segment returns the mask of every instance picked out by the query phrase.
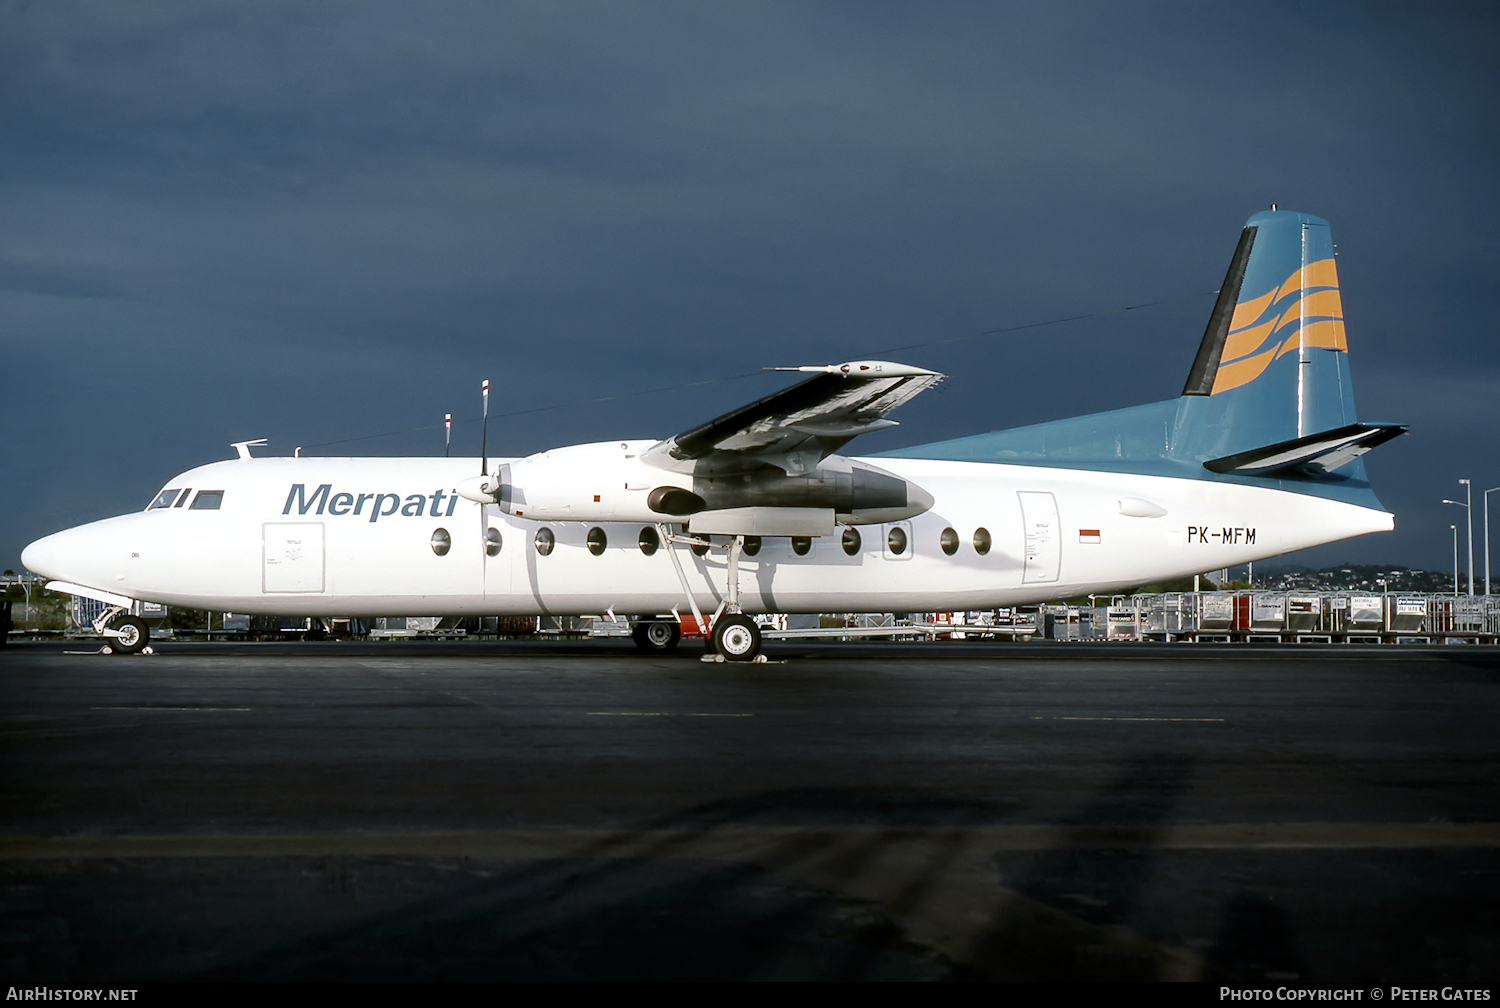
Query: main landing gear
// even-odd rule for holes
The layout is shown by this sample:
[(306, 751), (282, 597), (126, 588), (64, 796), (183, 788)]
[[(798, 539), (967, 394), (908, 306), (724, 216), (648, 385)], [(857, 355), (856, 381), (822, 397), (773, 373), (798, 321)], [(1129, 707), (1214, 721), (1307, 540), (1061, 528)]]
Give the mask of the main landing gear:
[(726, 661), (754, 661), (760, 653), (762, 639), (760, 629), (754, 621), (743, 614), (725, 612), (713, 622), (710, 638), (713, 650)]
[(674, 652), (681, 640), (681, 629), (679, 623), (660, 620), (638, 622), (632, 630), (632, 637), (637, 648), (643, 652), (657, 654)]
[[(742, 613), (739, 601), (739, 561), (744, 545), (745, 535), (735, 535), (728, 546), (727, 583), (724, 601), (712, 617), (708, 639), (710, 654), (705, 656), (704, 661), (762, 662), (766, 660), (761, 653), (762, 634), (756, 623)], [(657, 524), (659, 538), (668, 546), (669, 554), (690, 607), (699, 626), (705, 624), (681, 565), (675, 546), (680, 542), (703, 546), (702, 540), (672, 534), (665, 525)], [(642, 647), (639, 634), (636, 643)]]

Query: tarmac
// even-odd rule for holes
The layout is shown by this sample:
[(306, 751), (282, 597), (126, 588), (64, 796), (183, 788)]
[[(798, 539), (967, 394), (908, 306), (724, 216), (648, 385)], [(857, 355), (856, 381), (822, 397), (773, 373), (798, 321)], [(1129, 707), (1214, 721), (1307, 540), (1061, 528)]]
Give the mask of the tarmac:
[(637, 656), (627, 641), (489, 642), (164, 643), (153, 656), (78, 654), (94, 644), (14, 642), (1, 651), (0, 977), (8, 984), (118, 988), (174, 980), (1179, 980), (1253, 987), (1500, 987), (1500, 647), (770, 642), (768, 665), (702, 663), (690, 642), (672, 657)]

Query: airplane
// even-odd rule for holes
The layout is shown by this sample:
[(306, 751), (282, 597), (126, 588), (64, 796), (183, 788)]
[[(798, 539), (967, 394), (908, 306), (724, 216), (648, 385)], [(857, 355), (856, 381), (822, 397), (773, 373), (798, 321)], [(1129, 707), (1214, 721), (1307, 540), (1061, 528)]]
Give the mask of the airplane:
[(237, 458), (197, 467), (172, 478), (144, 510), (55, 533), (27, 546), (22, 561), (57, 590), (107, 604), (94, 626), (117, 654), (147, 649), (150, 630), (131, 610), (140, 602), (240, 613), (328, 617), (390, 613), (431, 616), (627, 614), (638, 647), (670, 652), (680, 640), (684, 608), (709, 630), (708, 660), (764, 661), (755, 613), (976, 611), (1123, 590), (1395, 527), (1367, 481), (1360, 456), (1407, 428), (1356, 420), (1334, 252), (1326, 220), (1274, 208), (1248, 218), (1180, 397), (1162, 402), (861, 456), (841, 453), (859, 435), (895, 425), (888, 414), (945, 377), (925, 368), (879, 360), (798, 368), (808, 378), (665, 440), (623, 440), (561, 447), (520, 458), (253, 457), (254, 441), (235, 444)]

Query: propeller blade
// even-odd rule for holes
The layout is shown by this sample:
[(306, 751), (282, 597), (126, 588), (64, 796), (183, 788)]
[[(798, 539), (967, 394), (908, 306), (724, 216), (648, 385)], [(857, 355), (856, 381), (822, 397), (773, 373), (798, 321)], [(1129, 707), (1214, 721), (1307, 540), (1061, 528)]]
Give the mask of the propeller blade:
[(490, 381), (487, 379), (482, 382), (483, 411), (482, 416), (482, 452), (481, 475), (487, 475), (487, 423), (489, 399)]

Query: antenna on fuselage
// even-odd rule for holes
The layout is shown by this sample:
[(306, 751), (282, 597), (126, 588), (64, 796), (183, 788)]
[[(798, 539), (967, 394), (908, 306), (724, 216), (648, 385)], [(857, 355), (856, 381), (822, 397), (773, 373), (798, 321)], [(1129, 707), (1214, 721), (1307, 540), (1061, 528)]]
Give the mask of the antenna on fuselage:
[(449, 457), (451, 452), (451, 435), (452, 419), (451, 414), (445, 414), (445, 457)]
[(263, 446), (267, 444), (267, 439), (258, 439), (232, 443), (230, 446), (236, 450), (238, 458), (247, 460), (253, 457), (249, 449), (253, 447)]
[(482, 382), (482, 393), (483, 407), (482, 414), (481, 475), (487, 475), (487, 424), (489, 397), (490, 381), (487, 379)]

